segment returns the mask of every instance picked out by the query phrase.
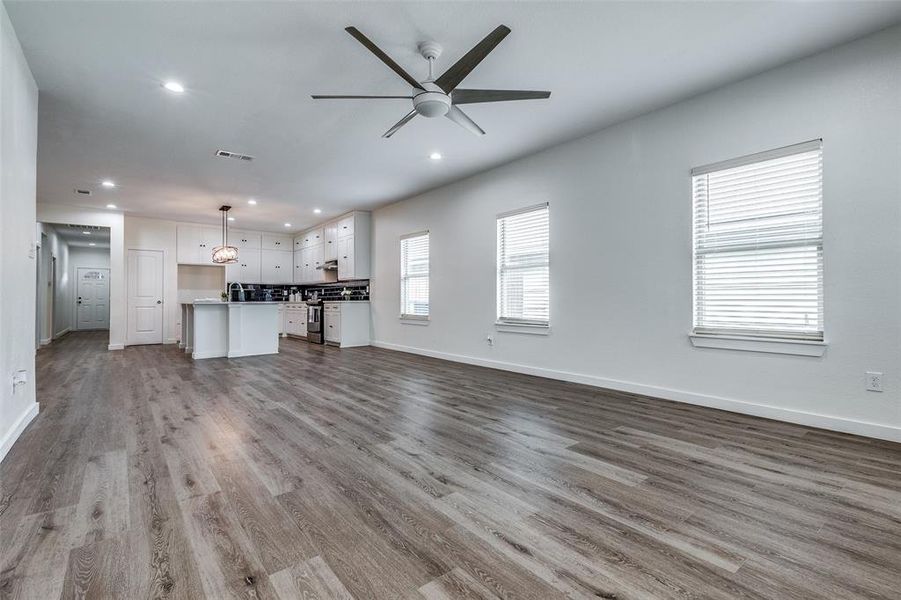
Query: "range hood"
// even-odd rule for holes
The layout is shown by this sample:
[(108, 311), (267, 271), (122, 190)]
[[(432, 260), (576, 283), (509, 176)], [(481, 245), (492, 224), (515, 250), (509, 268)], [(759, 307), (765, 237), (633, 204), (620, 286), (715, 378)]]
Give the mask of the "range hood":
[(327, 261), (323, 264), (316, 267), (317, 270), (336, 271), (338, 270), (338, 263), (337, 258), (333, 260)]

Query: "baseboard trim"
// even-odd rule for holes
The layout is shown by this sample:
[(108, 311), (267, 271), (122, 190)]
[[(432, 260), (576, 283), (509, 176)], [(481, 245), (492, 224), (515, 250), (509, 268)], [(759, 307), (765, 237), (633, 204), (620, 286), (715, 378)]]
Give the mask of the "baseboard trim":
[(54, 334), (53, 339), (58, 339), (68, 334), (72, 331), (71, 327), (67, 327), (61, 331)]
[(166, 338), (163, 342), (163, 344), (174, 344), (178, 343), (178, 340), (175, 338)]
[(436, 351), (380, 341), (372, 341), (371, 345), (375, 347), (479, 366), (531, 375), (664, 399), (818, 428), (901, 443), (901, 428), (767, 405), (676, 389), (654, 386), (578, 373), (543, 368), (507, 362)]
[(191, 358), (194, 359), (220, 358), (226, 358), (226, 354), (220, 351), (192, 352)]
[(115, 344), (109, 344), (108, 346), (108, 350), (111, 351), (120, 350), (124, 350), (125, 345), (121, 343), (117, 343)]
[(40, 346), (44, 346), (48, 345), (52, 342), (52, 338), (42, 338), (40, 341)]
[(4, 436), (0, 445), (0, 463), (4, 458), (22, 433), (25, 429), (37, 415), (39, 411), (39, 404), (35, 402), (25, 410), (16, 422)]

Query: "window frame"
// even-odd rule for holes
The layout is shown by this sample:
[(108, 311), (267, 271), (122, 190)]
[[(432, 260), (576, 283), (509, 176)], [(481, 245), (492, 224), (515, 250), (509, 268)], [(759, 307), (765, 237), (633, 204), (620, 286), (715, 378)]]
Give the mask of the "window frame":
[[(403, 321), (410, 321), (424, 324), (430, 320), (431, 314), (431, 292), (430, 288), (431, 266), (431, 243), (430, 230), (422, 230), (400, 236), (399, 241), (399, 248), (400, 270), (399, 276), (400, 312), (399, 318)], [(426, 315), (414, 314), (405, 312), (406, 306), (406, 284), (411, 279), (424, 277), (421, 275), (405, 275), (404, 252), (404, 242), (421, 237), (425, 237), (427, 242), (428, 258), (427, 263), (427, 271), (424, 276), (429, 287), (429, 292), (428, 311)]]
[[(811, 356), (821, 356), (825, 351), (826, 342), (825, 293), (825, 255), (824, 251), (825, 227), (824, 189), (823, 139), (817, 138), (812, 140), (719, 162), (691, 169), (690, 176), (691, 218), (692, 236), (691, 257), (692, 281), (691, 288), (692, 324), (689, 336), (694, 347), (718, 348)], [(699, 325), (698, 271), (698, 229), (695, 217), (699, 209), (695, 192), (695, 178), (703, 175), (810, 152), (816, 150), (820, 152), (819, 238), (809, 245), (815, 247), (818, 252), (818, 272), (820, 279), (817, 302), (822, 317), (819, 323), (818, 335), (805, 334), (793, 335), (787, 330), (778, 328), (768, 329), (763, 328), (743, 330), (739, 328), (729, 329)], [(781, 245), (773, 245), (773, 249), (786, 249), (799, 244), (798, 240), (785, 242)]]
[[(551, 265), (550, 252), (550, 210), (549, 201), (497, 214), (495, 222), (496, 247), (495, 274), (496, 279), (495, 318), (495, 326), (498, 331), (502, 332), (546, 334), (550, 331), (551, 304), (550, 281), (550, 269)], [(547, 251), (547, 291), (548, 301), (547, 305), (548, 315), (547, 320), (533, 320), (505, 317), (501, 314), (502, 308), (502, 276), (501, 253), (500, 224), (503, 219), (519, 215), (540, 211), (541, 209), (547, 211), (547, 230), (548, 234)]]

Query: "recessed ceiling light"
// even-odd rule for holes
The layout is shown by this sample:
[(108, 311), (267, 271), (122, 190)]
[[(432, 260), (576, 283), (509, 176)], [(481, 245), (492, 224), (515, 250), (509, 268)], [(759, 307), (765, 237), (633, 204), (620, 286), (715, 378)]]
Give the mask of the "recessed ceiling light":
[(233, 217), (227, 217), (227, 220), (230, 221), (235, 221), (235, 218)]
[(312, 211), (316, 214), (319, 214), (323, 211), (321, 210), (322, 209), (316, 208)]
[(113, 181), (109, 180), (105, 180), (103, 181), (102, 181), (101, 185), (106, 188), (113, 188), (115, 187), (115, 183)]
[(284, 223), (284, 227), (291, 227), (291, 223)]
[(116, 209), (117, 207), (117, 205), (113, 204), (108, 204), (105, 206), (109, 209)]
[(443, 155), (439, 152), (432, 152), (428, 157), (432, 160), (441, 160)]
[(252, 198), (248, 200), (247, 203), (251, 205), (256, 205), (257, 203), (258, 202), (254, 199)]
[(89, 235), (92, 233), (89, 231), (82, 231), (83, 235)]
[(90, 242), (92, 243), (87, 244), (90, 246), (96, 246), (96, 243)]
[(174, 93), (183, 93), (185, 90), (182, 84), (178, 82), (174, 81), (168, 81), (163, 84), (164, 88)]

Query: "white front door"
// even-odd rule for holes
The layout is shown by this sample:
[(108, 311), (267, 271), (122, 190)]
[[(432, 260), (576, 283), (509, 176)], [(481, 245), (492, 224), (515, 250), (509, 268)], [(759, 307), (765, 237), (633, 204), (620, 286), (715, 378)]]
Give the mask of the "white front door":
[(80, 330), (91, 329), (109, 329), (109, 269), (103, 268), (94, 268), (78, 267), (76, 274), (77, 295), (76, 300), (76, 329)]
[(128, 344), (157, 344), (163, 341), (163, 251), (138, 250), (128, 249), (128, 275), (127, 340)]

